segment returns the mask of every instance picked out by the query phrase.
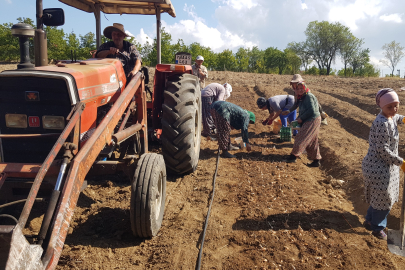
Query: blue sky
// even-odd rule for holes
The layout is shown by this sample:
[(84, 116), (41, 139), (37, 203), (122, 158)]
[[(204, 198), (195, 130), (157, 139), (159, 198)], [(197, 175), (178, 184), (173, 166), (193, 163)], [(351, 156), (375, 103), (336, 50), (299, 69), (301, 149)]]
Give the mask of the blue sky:
[[(272, 46), (283, 50), (291, 41), (301, 42), (305, 40), (304, 32), (309, 22), (316, 20), (320, 21), (339, 22), (349, 27), (354, 35), (359, 38), (364, 38), (366, 48), (371, 49), (371, 62), (382, 70), (383, 75), (390, 71), (378, 61), (383, 58), (381, 46), (394, 40), (405, 46), (405, 35), (402, 34), (405, 28), (405, 5), (403, 0), (236, 0), (172, 0), (177, 17), (173, 18), (167, 14), (162, 14), (162, 24), (171, 35), (174, 42), (181, 38), (187, 44), (197, 42), (218, 52), (228, 49), (236, 52), (239, 47), (248, 47), (257, 46), (262, 50)], [(124, 24), (126, 30), (133, 34), (139, 42), (144, 43), (147, 37), (153, 39), (156, 34), (156, 21), (155, 16), (138, 15), (118, 15), (102, 14), (101, 19), (102, 29), (116, 22)], [(62, 27), (66, 33), (74, 32), (81, 35), (91, 32), (95, 32), (95, 22), (94, 15), (77, 10), (55, 0), (43, 0), (44, 8), (60, 7), (64, 9), (66, 23)], [(16, 22), (17, 17), (28, 17), (35, 20), (35, 0), (0, 0), (0, 23)], [(396, 69), (401, 69), (401, 76), (405, 75), (405, 58), (399, 64)], [(333, 68), (341, 68), (343, 63), (337, 58)]]

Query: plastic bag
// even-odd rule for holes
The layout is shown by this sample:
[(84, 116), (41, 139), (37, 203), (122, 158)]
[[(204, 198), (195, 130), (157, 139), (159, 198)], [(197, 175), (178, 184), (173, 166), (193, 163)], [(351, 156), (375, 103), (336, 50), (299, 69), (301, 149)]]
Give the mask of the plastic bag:
[(278, 119), (274, 121), (273, 124), (272, 132), (275, 134), (278, 134), (282, 126), (281, 120), (279, 119)]

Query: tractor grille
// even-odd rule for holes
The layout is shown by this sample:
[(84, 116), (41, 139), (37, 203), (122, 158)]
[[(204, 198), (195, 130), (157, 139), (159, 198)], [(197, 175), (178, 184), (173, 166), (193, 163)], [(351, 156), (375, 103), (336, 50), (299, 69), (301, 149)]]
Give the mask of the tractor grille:
[[(57, 116), (62, 116), (66, 119), (72, 107), (71, 94), (69, 87), (65, 80), (56, 76), (51, 78), (45, 77), (36, 77), (32, 75), (24, 76), (24, 72), (21, 72), (21, 76), (14, 75), (9, 77), (4, 72), (0, 78), (0, 132), (3, 134), (32, 134), (61, 133), (63, 130), (43, 129), (42, 116), (46, 115)], [(50, 152), (58, 137), (47, 137), (43, 138), (10, 138), (2, 139), (2, 147), (4, 160), (1, 162), (34, 163), (42, 163)], [(27, 128), (11, 128), (6, 126), (6, 114), (22, 114), (27, 116)], [(30, 124), (29, 118), (40, 120), (35, 124)]]

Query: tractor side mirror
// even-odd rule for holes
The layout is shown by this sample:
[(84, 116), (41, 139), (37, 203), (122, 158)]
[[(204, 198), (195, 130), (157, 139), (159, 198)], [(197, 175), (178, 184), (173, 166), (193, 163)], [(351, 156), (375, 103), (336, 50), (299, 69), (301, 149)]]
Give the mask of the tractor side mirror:
[(64, 16), (64, 12), (63, 9), (59, 8), (50, 8), (48, 9), (44, 9), (43, 12), (42, 20), (44, 25), (49, 26), (59, 26), (64, 25), (65, 20)]

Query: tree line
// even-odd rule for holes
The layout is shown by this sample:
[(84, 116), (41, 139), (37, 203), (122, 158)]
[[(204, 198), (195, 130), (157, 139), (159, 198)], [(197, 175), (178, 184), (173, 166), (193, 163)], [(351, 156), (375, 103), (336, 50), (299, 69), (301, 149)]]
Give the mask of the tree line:
[[(161, 63), (174, 63), (176, 52), (190, 52), (194, 60), (197, 55), (204, 56), (204, 64), (209, 70), (261, 73), (286, 74), (294, 74), (300, 72), (316, 75), (329, 75), (334, 74), (342, 76), (379, 76), (379, 71), (370, 62), (370, 50), (364, 47), (364, 40), (356, 37), (351, 33), (349, 28), (337, 22), (335, 23), (313, 21), (309, 23), (305, 31), (306, 40), (301, 42), (290, 42), (283, 51), (273, 46), (261, 51), (257, 46), (250, 48), (239, 48), (236, 52), (226, 49), (221, 52), (216, 53), (209, 47), (203, 46), (196, 42), (186, 45), (182, 39), (174, 43), (170, 34), (163, 29), (161, 35)], [(84, 35), (77, 35), (73, 32), (66, 34), (62, 28), (44, 26), (48, 42), (48, 55), (49, 61), (55, 60), (72, 59), (83, 60), (91, 57), (91, 52), (96, 50), (95, 34), (91, 32)], [(12, 23), (5, 23), (0, 26), (0, 61), (19, 61), (19, 48), (18, 39), (11, 35), (11, 30)], [(132, 37), (127, 40), (136, 45), (142, 57), (143, 65), (150, 66), (155, 66), (157, 62), (156, 39), (150, 40), (142, 45)], [(338, 71), (331, 68), (339, 56), (345, 68)], [(35, 29), (33, 20), (26, 18), (18, 18), (16, 21), (31, 24)], [(33, 42), (31, 38), (30, 43), (31, 48), (30, 52), (33, 60)], [(392, 61), (385, 59), (392, 70)], [(102, 35), (102, 42), (107, 42), (106, 38)]]

